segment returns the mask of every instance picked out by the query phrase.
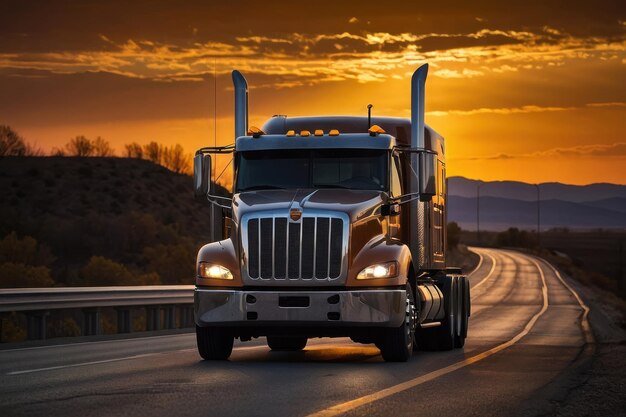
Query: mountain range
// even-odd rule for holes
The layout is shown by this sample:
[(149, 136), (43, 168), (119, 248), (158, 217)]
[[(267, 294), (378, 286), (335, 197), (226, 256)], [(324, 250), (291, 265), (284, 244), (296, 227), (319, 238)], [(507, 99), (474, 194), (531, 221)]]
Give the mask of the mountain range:
[(581, 186), (551, 182), (537, 185), (513, 181), (485, 181), (473, 180), (462, 177), (449, 177), (448, 182), (448, 190), (449, 202), (448, 221), (455, 221), (464, 229), (475, 230), (477, 221), (477, 200), (479, 200), (480, 230), (504, 230), (510, 227), (537, 230), (537, 201), (539, 196), (539, 217), (542, 230), (557, 227), (576, 229), (626, 229), (626, 185), (602, 183)]

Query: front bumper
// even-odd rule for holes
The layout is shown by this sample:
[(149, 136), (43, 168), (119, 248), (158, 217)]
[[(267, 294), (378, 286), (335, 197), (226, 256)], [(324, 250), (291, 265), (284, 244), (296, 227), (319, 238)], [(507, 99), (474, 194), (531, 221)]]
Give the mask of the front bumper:
[[(195, 323), (200, 326), (283, 326), (306, 325), (324, 327), (399, 327), (405, 318), (406, 300), (406, 291), (402, 289), (388, 289), (341, 291), (277, 291), (217, 290), (196, 288), (194, 296)], [(302, 306), (284, 306), (295, 297)]]

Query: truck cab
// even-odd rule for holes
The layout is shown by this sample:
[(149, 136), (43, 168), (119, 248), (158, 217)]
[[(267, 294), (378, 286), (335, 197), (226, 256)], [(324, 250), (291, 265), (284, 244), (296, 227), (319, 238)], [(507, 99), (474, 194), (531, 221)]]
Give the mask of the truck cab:
[[(423, 123), (423, 92), (427, 67), (421, 67), (413, 78), (414, 118), (340, 116), (320, 117), (299, 117), (273, 116), (260, 129), (247, 126), (247, 83), (241, 74), (234, 71), (236, 142), (231, 146), (199, 149), (194, 160), (194, 182), (196, 197), (213, 205), (213, 224), (222, 224), (214, 241), (202, 247), (198, 253), (195, 298), (195, 315), (198, 350), (203, 359), (225, 359), (230, 356), (235, 338), (245, 341), (265, 335), (271, 350), (302, 350), (310, 337), (350, 337), (354, 342), (376, 344), (386, 361), (407, 361), (415, 349), (450, 349), (464, 345), (470, 311), (468, 282), (458, 269), (446, 267), (445, 152), (443, 137)], [(214, 196), (211, 175), (211, 154), (233, 153), (233, 197)]]

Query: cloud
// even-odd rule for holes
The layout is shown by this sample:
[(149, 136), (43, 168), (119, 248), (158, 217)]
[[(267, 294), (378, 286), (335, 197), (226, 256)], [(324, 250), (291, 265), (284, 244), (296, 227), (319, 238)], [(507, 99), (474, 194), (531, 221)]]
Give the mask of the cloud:
[(619, 142), (610, 144), (599, 144), (581, 145), (570, 147), (561, 147), (532, 153), (516, 154), (517, 155), (502, 153), (495, 155), (462, 157), (451, 159), (460, 160), (478, 161), (493, 160), (530, 159), (560, 158), (585, 157), (616, 157), (621, 158), (626, 157), (626, 142)]
[[(277, 88), (350, 80), (364, 83), (384, 81), (428, 61), (436, 69), (431, 75), (441, 78), (466, 79), (485, 76), (490, 73), (500, 74), (529, 68), (538, 69), (544, 66), (559, 66), (570, 60), (626, 59), (626, 37), (575, 37), (556, 29), (546, 26), (534, 32), (487, 28), (465, 33), (427, 33), (417, 34), (405, 32), (345, 32), (314, 34), (294, 33), (277, 36), (259, 35), (238, 36), (230, 41), (188, 42), (180, 44), (146, 39), (129, 39), (123, 42), (115, 42), (106, 34), (97, 35), (103, 47), (91, 50), (17, 53), (0, 53), (0, 67), (15, 76), (35, 70), (55, 74), (74, 74), (88, 72), (106, 72), (127, 77), (169, 82), (199, 80), (212, 75), (214, 59), (218, 62), (217, 71), (222, 74), (235, 67), (252, 74), (272, 76)], [(534, 108), (523, 108), (507, 112), (534, 112)], [(474, 112), (483, 112), (488, 110), (479, 109)]]
[(456, 116), (470, 116), (487, 114), (508, 115), (532, 113), (555, 112), (578, 110), (589, 108), (625, 107), (626, 107), (626, 102), (606, 102), (602, 103), (590, 103), (583, 106), (570, 106), (566, 107), (556, 106), (545, 106), (529, 105), (518, 107), (490, 108), (482, 108), (463, 110), (430, 111), (426, 114), (433, 117)]

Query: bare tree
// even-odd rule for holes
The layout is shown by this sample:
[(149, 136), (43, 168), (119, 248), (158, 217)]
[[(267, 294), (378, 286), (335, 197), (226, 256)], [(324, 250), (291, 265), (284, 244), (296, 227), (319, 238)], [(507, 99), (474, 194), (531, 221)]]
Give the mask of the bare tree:
[(94, 145), (89, 139), (82, 135), (72, 138), (65, 146), (68, 156), (77, 156), (81, 157), (92, 156), (94, 152)]
[(26, 153), (26, 145), (24, 139), (15, 131), (11, 127), (7, 125), (0, 125), (0, 156), (24, 156)]
[(175, 146), (169, 147), (163, 149), (163, 165), (167, 168), (174, 172), (181, 173), (186, 172), (190, 170), (190, 157), (186, 155), (183, 148), (180, 144), (176, 144)]
[(135, 142), (128, 144), (125, 145), (126, 157), (131, 158), (136, 158), (140, 159), (143, 158), (143, 149), (141, 145)]
[(154, 163), (161, 164), (163, 156), (163, 147), (156, 142), (153, 141), (148, 144), (143, 146), (143, 150), (144, 158), (149, 160)]
[(99, 157), (107, 157), (114, 156), (114, 152), (110, 145), (108, 141), (99, 136), (92, 142), (93, 148), (93, 155)]

